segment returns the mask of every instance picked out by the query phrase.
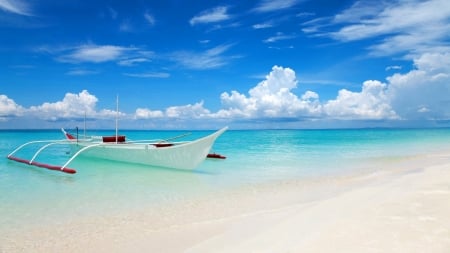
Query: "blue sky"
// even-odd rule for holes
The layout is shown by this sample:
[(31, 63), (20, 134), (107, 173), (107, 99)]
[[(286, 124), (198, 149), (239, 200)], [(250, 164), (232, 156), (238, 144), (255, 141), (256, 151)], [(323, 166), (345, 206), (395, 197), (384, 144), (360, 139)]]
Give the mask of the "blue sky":
[(106, 1), (0, 0), (0, 128), (47, 128), (70, 127), (82, 124), (85, 114), (90, 128), (113, 128), (117, 94), (120, 99), (120, 123), (123, 128), (148, 129), (210, 129), (228, 125), (232, 128), (322, 128), (347, 127), (409, 127), (450, 126), (450, 5), (447, 0), (414, 1), (338, 1), (276, 0), (238, 1), (134, 1)]

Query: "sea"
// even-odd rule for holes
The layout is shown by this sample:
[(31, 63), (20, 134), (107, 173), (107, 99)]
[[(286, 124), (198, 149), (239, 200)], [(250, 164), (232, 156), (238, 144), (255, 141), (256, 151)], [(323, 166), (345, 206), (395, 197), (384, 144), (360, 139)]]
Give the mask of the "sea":
[[(36, 140), (59, 140), (63, 137), (60, 130), (0, 130), (0, 231), (13, 228), (24, 229), (32, 225), (66, 223), (76, 219), (91, 217), (102, 217), (132, 210), (148, 210), (163, 205), (234, 191), (244, 187), (255, 186), (292, 180), (300, 182), (319, 182), (324, 179), (359, 173), (372, 173), (393, 168), (402, 161), (417, 157), (423, 157), (438, 153), (444, 153), (447, 160), (450, 156), (450, 128), (435, 128), (433, 129), (355, 129), (309, 130), (229, 130), (219, 137), (213, 147), (212, 152), (226, 156), (226, 159), (207, 159), (196, 169), (189, 171), (162, 168), (90, 158), (78, 157), (68, 167), (78, 170), (76, 174), (68, 174), (18, 163), (7, 159), (7, 155), (23, 143)], [(149, 139), (168, 139), (189, 133), (176, 141), (192, 140), (207, 135), (213, 131), (154, 131), (122, 130), (119, 134), (126, 135), (128, 140)], [(69, 146), (61, 145), (54, 145), (45, 150), (37, 157), (36, 161), (52, 164), (63, 165), (72, 154)], [(22, 150), (16, 155), (29, 160), (41, 145), (36, 144)], [(91, 130), (87, 134), (98, 135), (112, 135), (115, 131)]]

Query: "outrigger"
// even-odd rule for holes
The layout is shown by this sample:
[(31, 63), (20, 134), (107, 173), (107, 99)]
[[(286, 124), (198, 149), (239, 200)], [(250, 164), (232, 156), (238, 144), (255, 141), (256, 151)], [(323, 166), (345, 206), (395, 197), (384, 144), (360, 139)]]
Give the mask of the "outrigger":
[[(69, 164), (77, 157), (81, 155), (90, 156), (109, 160), (163, 167), (179, 169), (193, 169), (206, 159), (215, 141), (221, 134), (227, 130), (227, 126), (205, 137), (193, 141), (179, 142), (167, 142), (186, 135), (183, 135), (164, 140), (150, 140), (126, 141), (126, 137), (122, 135), (108, 136), (101, 137), (79, 138), (72, 135), (61, 129), (65, 136), (64, 140), (55, 140), (33, 141), (21, 145), (8, 155), (7, 158), (14, 161), (26, 164), (72, 174), (76, 173), (76, 169), (68, 168)], [(69, 145), (74, 148), (75, 152), (62, 166), (42, 163), (35, 161), (39, 154), (47, 148), (54, 145)], [(36, 151), (30, 160), (17, 157), (15, 154), (20, 150), (27, 146), (38, 143), (40, 144), (47, 143)]]
[[(50, 140), (46, 141), (33, 141), (26, 143), (22, 145), (17, 148), (6, 157), (9, 159), (18, 162), (43, 168), (47, 168), (47, 169), (60, 171), (71, 174), (77, 173), (75, 169), (67, 168), (68, 163), (67, 163), (63, 166), (53, 165), (37, 162), (35, 160), (38, 155), (46, 148), (52, 145), (61, 144), (71, 144), (63, 140), (53, 141)], [(33, 156), (30, 160), (24, 159), (14, 156), (14, 154), (26, 146), (28, 146), (32, 144), (36, 144), (37, 143), (47, 143), (47, 144), (40, 148)]]

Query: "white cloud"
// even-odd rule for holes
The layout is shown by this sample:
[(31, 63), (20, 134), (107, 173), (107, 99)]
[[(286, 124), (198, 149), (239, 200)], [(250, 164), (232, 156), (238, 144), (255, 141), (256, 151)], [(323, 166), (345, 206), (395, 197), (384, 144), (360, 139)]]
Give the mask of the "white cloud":
[(166, 109), (165, 114), (167, 117), (172, 118), (182, 118), (193, 119), (209, 117), (210, 113), (210, 111), (204, 108), (203, 105), (203, 101), (199, 102), (192, 105), (190, 104), (182, 106), (173, 106)]
[(374, 120), (387, 119), (397, 119), (398, 117), (391, 107), (386, 93), (387, 85), (378, 81), (369, 80), (364, 82), (361, 92), (352, 92), (345, 89), (340, 90), (336, 99), (328, 101), (324, 106), (324, 111), (329, 117), (339, 119), (370, 119)]
[(62, 101), (54, 102), (55, 103), (46, 102), (39, 106), (31, 106), (27, 111), (28, 114), (38, 118), (48, 120), (55, 121), (63, 119), (73, 119), (82, 118), (86, 115), (87, 117), (100, 118), (108, 118), (116, 115), (116, 112), (111, 110), (102, 110), (99, 112), (96, 111), (96, 104), (98, 100), (95, 96), (90, 94), (87, 90), (84, 90), (78, 94), (66, 93), (66, 94)]
[(364, 82), (361, 92), (352, 92), (345, 89), (339, 91), (337, 98), (326, 102), (323, 107), (327, 117), (343, 119), (392, 119), (415, 120), (450, 120), (450, 52), (445, 53), (427, 53), (417, 57), (414, 61), (416, 68), (404, 74), (397, 73), (387, 77), (387, 83), (382, 83), (378, 81), (368, 81)]
[(125, 77), (126, 76), (141, 78), (166, 78), (170, 77), (170, 75), (169, 73), (161, 72), (147, 72), (143, 73), (124, 73)]
[(0, 0), (0, 9), (5, 10), (3, 11), (9, 12), (20, 15), (27, 16), (32, 16), (32, 14), (29, 5), (24, 2), (25, 1), (19, 0)]
[(131, 48), (118, 46), (108, 45), (83, 45), (78, 47), (69, 49), (64, 51), (68, 53), (59, 57), (58, 60), (65, 62), (75, 63), (86, 62), (100, 63), (110, 61), (114, 61), (118, 60), (123, 56), (124, 56), (126, 52), (136, 50), (135, 48)]
[(152, 15), (147, 12), (144, 15), (145, 20), (147, 21), (150, 26), (154, 26), (156, 22), (155, 18), (152, 16), (154, 15)]
[(135, 113), (134, 118), (137, 119), (154, 119), (159, 118), (157, 119), (165, 118), (174, 119), (172, 118), (181, 119), (202, 119), (211, 118), (212, 116), (211, 112), (208, 109), (204, 108), (204, 102), (202, 101), (197, 103), (179, 106), (172, 106), (165, 109), (165, 111), (157, 110), (153, 110), (146, 108), (138, 108)]
[(253, 88), (249, 90), (249, 97), (234, 90), (229, 94), (226, 92), (222, 93), (221, 98), (222, 103), (225, 108), (216, 113), (214, 116), (219, 117), (243, 117), (250, 118), (267, 117), (271, 118), (284, 117), (308, 117), (319, 116), (321, 112), (321, 107), (318, 94), (308, 90), (300, 99), (291, 91), (297, 87), (297, 82), (295, 73), (292, 69), (274, 66), (271, 73), (266, 78), (266, 79)]
[(214, 114), (213, 117), (236, 118), (303, 118), (353, 120), (416, 120), (420, 119), (431, 120), (450, 120), (450, 53), (439, 54), (435, 53), (429, 53), (415, 59), (415, 69), (405, 74), (395, 74), (387, 78), (387, 84), (374, 80), (365, 81), (362, 85), (361, 91), (351, 91), (344, 89), (339, 91), (336, 98), (320, 103), (318, 94), (309, 90), (299, 97), (291, 91), (297, 87), (295, 72), (290, 69), (275, 66), (265, 80), (250, 90), (248, 96), (235, 91), (230, 93), (224, 92), (221, 96), (223, 109)]
[(123, 66), (134, 66), (139, 63), (149, 62), (150, 61), (149, 59), (140, 57), (141, 58), (133, 58), (120, 60), (117, 64)]
[(253, 9), (253, 11), (258, 12), (266, 12), (277, 11), (282, 9), (286, 9), (290, 8), (298, 3), (298, 0), (262, 0), (258, 5), (258, 6)]
[(212, 9), (207, 10), (195, 16), (189, 21), (192, 26), (197, 24), (208, 23), (213, 23), (223, 21), (230, 19), (230, 15), (227, 13), (228, 9), (228, 7), (224, 6), (220, 6)]
[[(361, 92), (352, 92), (345, 90), (341, 90), (337, 98), (328, 102), (324, 107), (330, 117), (335, 115), (347, 118), (357, 117), (386, 118), (399, 118), (409, 120), (450, 120), (450, 61), (450, 47), (448, 43), (450, 36), (450, 4), (445, 0), (432, 0), (426, 1), (412, 0), (410, 1), (392, 1), (376, 2), (359, 1), (349, 8), (331, 18), (323, 18), (304, 23), (305, 27), (304, 31), (319, 36), (327, 36), (342, 42), (362, 40), (371, 40), (372, 44), (368, 48), (373, 56), (401, 55), (414, 62), (415, 68), (405, 74), (396, 73), (388, 77), (386, 85), (379, 83), (376, 91), (370, 89), (364, 84)], [(389, 66), (385, 70), (400, 70), (401, 66)]]
[(270, 28), (274, 26), (273, 23), (269, 22), (265, 22), (267, 23), (262, 23), (253, 25), (252, 27), (255, 29), (263, 29)]
[(155, 53), (141, 48), (130, 46), (130, 47), (113, 45), (98, 45), (90, 43), (77, 46), (42, 46), (35, 49), (36, 52), (54, 55), (57, 61), (76, 64), (83, 63), (96, 63), (115, 62), (121, 66), (134, 66), (141, 63), (149, 62)]
[(164, 117), (164, 113), (163, 112), (159, 110), (155, 110), (155, 111), (145, 108), (137, 108), (135, 112), (135, 119), (145, 119), (160, 118)]
[[(406, 53), (419, 55), (434, 49), (439, 49), (440, 52), (448, 50), (448, 44), (447, 42), (450, 37), (450, 25), (448, 21), (450, 17), (450, 5), (447, 0), (432, 0), (426, 1), (412, 0), (409, 1), (371, 2), (365, 1), (358, 1), (351, 7), (336, 15), (331, 19), (318, 19), (313, 22), (305, 23), (305, 27), (303, 31), (319, 35), (326, 35), (336, 40), (344, 42), (367, 39), (373, 39), (373, 45), (369, 47), (373, 55), (390, 55), (398, 53)], [(334, 32), (324, 31), (327, 29), (335, 29)]]
[(80, 120), (85, 118), (99, 120), (109, 120), (114, 119), (117, 115), (122, 118), (128, 115), (119, 111), (119, 114), (114, 110), (105, 109), (97, 110), (96, 107), (98, 101), (97, 97), (91, 94), (86, 89), (77, 94), (71, 93), (66, 93), (64, 97), (61, 101), (53, 102), (45, 102), (41, 105), (24, 108), (21, 106), (16, 104), (13, 100), (8, 98), (4, 95), (0, 95), (0, 121), (7, 121), (13, 118), (21, 118), (26, 120), (29, 119), (36, 120), (36, 119), (55, 122), (57, 121), (76, 120)]
[(212, 69), (220, 67), (226, 65), (231, 58), (223, 55), (232, 45), (222, 45), (210, 49), (204, 52), (197, 53), (197, 52), (186, 51), (182, 51), (176, 52), (172, 54), (172, 59), (187, 68), (192, 69)]
[(442, 53), (426, 53), (422, 55), (414, 60), (414, 64), (416, 68), (427, 72), (434, 75), (444, 73), (450, 73), (450, 49), (448, 52)]
[(413, 31), (418, 28), (421, 29), (430, 25), (436, 25), (446, 23), (450, 13), (450, 8), (447, 1), (443, 0), (433, 0), (429, 1), (408, 1), (392, 2), (388, 4), (375, 4), (371, 5), (366, 2), (357, 2), (352, 8), (348, 9), (342, 13), (335, 16), (334, 23), (351, 23), (347, 26), (345, 26), (337, 32), (333, 34), (336, 38), (344, 40), (355, 40), (393, 33), (402, 33), (408, 31)]
[(11, 117), (21, 116), (24, 112), (24, 108), (16, 103), (15, 101), (9, 98), (5, 95), (0, 94), (0, 120), (5, 120)]
[(100, 72), (96, 71), (83, 69), (73, 69), (71, 70), (66, 73), (68, 75), (77, 76), (81, 76), (97, 74)]
[(62, 101), (55, 102), (53, 103), (47, 102), (39, 106), (34, 106), (30, 107), (30, 111), (35, 115), (43, 118), (50, 119), (55, 119), (60, 117), (65, 118), (74, 118), (84, 116), (85, 111), (87, 115), (94, 115), (95, 110), (95, 106), (98, 100), (95, 96), (91, 95), (88, 91), (84, 90), (78, 94), (67, 93)]
[(396, 65), (392, 65), (394, 66), (389, 66), (385, 68), (386, 71), (397, 70), (401, 70), (402, 68), (403, 67)]
[(263, 41), (265, 43), (273, 43), (282, 40), (287, 40), (295, 38), (295, 36), (291, 35), (286, 35), (280, 32), (279, 32), (274, 36), (270, 37)]
[[(335, 99), (321, 102), (319, 95), (313, 91), (307, 91), (300, 95), (294, 93), (298, 85), (298, 80), (293, 69), (274, 66), (268, 75), (245, 94), (238, 91), (224, 92), (219, 96), (223, 107), (214, 113), (204, 107), (203, 102), (178, 106), (171, 106), (163, 110), (158, 110), (143, 108), (137, 108), (133, 116), (121, 113), (122, 117), (139, 120), (146, 119), (220, 120), (261, 119), (277, 122), (284, 119), (295, 120), (313, 119), (318, 120), (328, 120), (332, 119), (345, 120), (450, 120), (450, 52), (445, 53), (429, 53), (418, 56), (414, 59), (414, 69), (404, 74), (396, 73), (388, 77), (386, 83), (375, 80), (368, 80), (363, 83), (360, 91), (340, 90)], [(116, 112), (112, 110), (97, 110), (96, 106), (98, 99), (84, 89), (80, 94), (67, 93), (62, 101), (52, 103), (48, 102), (25, 109), (4, 95), (0, 95), (0, 119), (4, 121), (11, 117), (23, 116), (32, 117), (53, 121), (79, 119), (83, 118), (85, 111), (88, 118), (103, 119), (111, 119), (116, 116)]]
[(402, 118), (411, 119), (435, 119), (446, 120), (450, 119), (450, 52), (445, 53), (426, 53), (414, 60), (415, 65), (415, 69), (405, 74), (395, 74), (387, 78), (389, 82), (389, 88), (388, 93), (391, 104), (393, 108)]
[(376, 17), (378, 13), (382, 11), (386, 6), (387, 3), (374, 1), (373, 2), (367, 1), (356, 1), (351, 7), (334, 16), (333, 19), (333, 23), (354, 23), (363, 22), (363, 20), (372, 19)]

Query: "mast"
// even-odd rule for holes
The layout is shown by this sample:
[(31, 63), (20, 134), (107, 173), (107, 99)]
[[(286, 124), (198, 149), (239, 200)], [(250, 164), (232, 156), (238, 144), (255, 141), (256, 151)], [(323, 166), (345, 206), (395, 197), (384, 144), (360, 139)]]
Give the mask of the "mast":
[(116, 136), (115, 134), (116, 138), (116, 145), (118, 142), (118, 125), (119, 109), (119, 95), (117, 95), (116, 98), (116, 119), (115, 124)]

